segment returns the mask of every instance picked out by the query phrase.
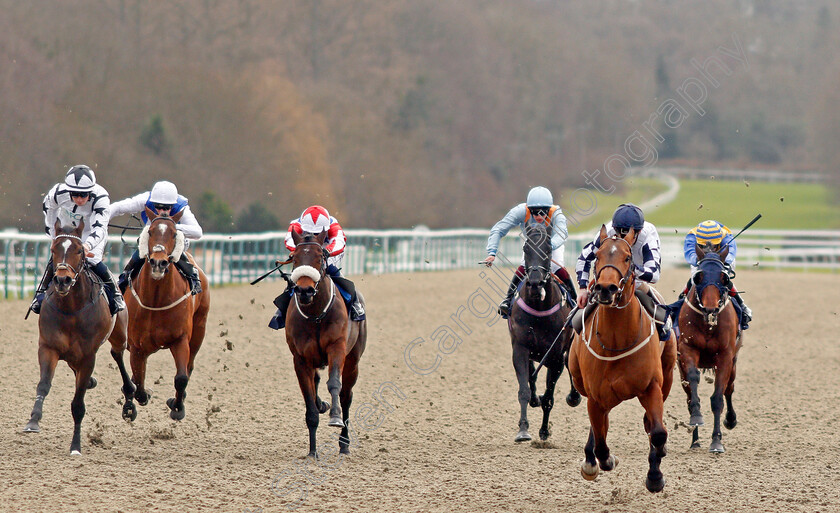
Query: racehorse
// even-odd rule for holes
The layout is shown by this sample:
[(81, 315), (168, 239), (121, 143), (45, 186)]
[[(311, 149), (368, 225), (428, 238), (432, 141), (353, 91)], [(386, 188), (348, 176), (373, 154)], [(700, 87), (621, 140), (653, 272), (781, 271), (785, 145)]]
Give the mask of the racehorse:
[(665, 454), (667, 431), (663, 421), (663, 403), (670, 391), (676, 357), (676, 340), (672, 335), (667, 341), (660, 341), (652, 319), (644, 310), (635, 295), (635, 278), (631, 247), (635, 234), (633, 229), (623, 238), (617, 235), (608, 238), (603, 224), (600, 233), (600, 247), (597, 251), (594, 266), (595, 282), (591, 289), (591, 300), (597, 303), (593, 313), (584, 312), (583, 330), (574, 337), (569, 357), (569, 368), (576, 388), (588, 398), (587, 405), (591, 428), (580, 473), (586, 480), (595, 480), (600, 470), (611, 471), (619, 461), (610, 452), (606, 442), (610, 410), (622, 402), (637, 397), (645, 410), (643, 422), (650, 441), (649, 468), (645, 484), (650, 492), (659, 492), (665, 487), (665, 480), (659, 468), (661, 459)]
[[(187, 258), (198, 270), (203, 291), (192, 296), (189, 281), (169, 264), (178, 261), (185, 250), (184, 234), (175, 228), (184, 211), (171, 216), (157, 214), (146, 208), (149, 224), (140, 235), (138, 249), (140, 255), (145, 261), (135, 281), (130, 281), (125, 299), (129, 315), (128, 340), (133, 380), (138, 387), (134, 395), (140, 405), (145, 406), (151, 397), (145, 386), (146, 363), (149, 356), (161, 349), (169, 349), (175, 361), (176, 373), (174, 380), (175, 397), (167, 400), (171, 419), (182, 420), (185, 416), (184, 400), (189, 379), (193, 370), (195, 357), (203, 341), (210, 303), (209, 289), (206, 275), (196, 264), (192, 256), (187, 252)], [(132, 420), (136, 419), (136, 409), (132, 415), (123, 417)], [(130, 398), (127, 403), (134, 407)]]
[(732, 405), (737, 357), (741, 344), (736, 311), (730, 300), (731, 277), (724, 264), (729, 248), (714, 247), (707, 250), (696, 245), (698, 271), (692, 276), (692, 286), (679, 313), (679, 368), (683, 387), (686, 393), (691, 426), (694, 426), (691, 448), (699, 448), (698, 427), (704, 425), (697, 388), (699, 383), (700, 369), (715, 369), (715, 387), (710, 401), (714, 415), (714, 425), (709, 453), (721, 453), (725, 450), (721, 440), (720, 418), (725, 396), (727, 409), (724, 425), (727, 429), (733, 429), (738, 421)]
[(134, 391), (134, 386), (129, 379), (123, 358), (126, 347), (126, 332), (127, 316), (125, 310), (111, 316), (102, 281), (88, 268), (85, 251), (81, 237), (84, 227), (83, 219), (76, 228), (62, 228), (59, 220), (55, 225), (55, 237), (51, 245), (51, 261), (54, 268), (54, 276), (44, 299), (39, 317), (39, 346), (38, 355), (40, 374), (35, 403), (24, 432), (40, 432), (39, 422), (42, 417), (43, 403), (50, 390), (57, 362), (63, 359), (74, 372), (76, 379), (76, 392), (70, 405), (75, 425), (70, 449), (72, 455), (81, 455), (80, 434), (81, 423), (85, 413), (84, 397), (87, 389), (95, 387), (98, 381), (92, 376), (97, 351), (107, 338), (111, 344), (111, 354), (118, 366), (123, 382), (123, 392), (127, 400)]
[[(543, 411), (543, 419), (539, 434), (541, 440), (545, 440), (550, 436), (549, 417), (554, 401), (554, 389), (566, 363), (572, 330), (563, 330), (564, 322), (571, 308), (564, 291), (550, 271), (551, 241), (545, 226), (541, 224), (527, 225), (525, 230), (526, 242), (523, 249), (525, 257), (525, 275), (518, 299), (512, 307), (508, 322), (512, 346), (512, 357), (519, 387), (518, 397), (521, 409), (518, 432), (514, 442), (530, 441), (531, 437), (528, 431), (527, 408), (541, 406)], [(536, 379), (533, 362), (542, 360), (556, 340), (559, 344), (544, 361), (547, 370), (545, 395), (537, 397), (536, 392)], [(566, 400), (569, 405), (576, 406), (581, 402), (580, 394), (572, 387)]]
[[(319, 414), (330, 410), (328, 425), (342, 428), (339, 440), (340, 453), (349, 454), (348, 418), (353, 395), (352, 390), (358, 376), (358, 363), (365, 349), (367, 329), (366, 321), (351, 322), (343, 300), (333, 281), (325, 272), (327, 267), (327, 257), (323, 245), (328, 232), (322, 232), (316, 236), (309, 233), (299, 234), (292, 231), (295, 248), (291, 257), (293, 265), (291, 279), (294, 286), (294, 308), (288, 307), (285, 326), (286, 340), (293, 357), (294, 366), (305, 404), (305, 419), (309, 434), (309, 457), (317, 458), (316, 441), (316, 432), (319, 422)], [(329, 365), (327, 387), (331, 397), (330, 405), (320, 399), (316, 391), (320, 380), (318, 370)], [(360, 301), (364, 302), (361, 293), (357, 291)]]

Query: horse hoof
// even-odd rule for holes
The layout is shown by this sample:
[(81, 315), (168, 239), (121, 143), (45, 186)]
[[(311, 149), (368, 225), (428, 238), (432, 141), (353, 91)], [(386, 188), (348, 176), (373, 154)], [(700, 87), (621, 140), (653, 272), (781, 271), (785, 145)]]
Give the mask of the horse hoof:
[(333, 427), (337, 427), (344, 428), (345, 426), (344, 422), (343, 421), (340, 417), (330, 417), (328, 424), (329, 426)]
[(732, 430), (737, 425), (737, 421), (734, 417), (730, 420), (727, 416), (723, 423), (724, 427), (728, 429), (728, 430)]
[(652, 493), (656, 493), (661, 492), (664, 488), (666, 483), (664, 477), (657, 480), (652, 480), (648, 477), (645, 482), (646, 488)]
[(702, 446), (701, 445), (699, 441), (695, 441), (690, 445), (690, 449), (698, 449)]
[(135, 398), (140, 406), (145, 406), (148, 404), (150, 397), (150, 392), (143, 390), (145, 391), (135, 391)]
[(137, 411), (136, 407), (132, 401), (123, 405), (122, 418), (127, 421), (134, 421), (137, 416)]
[(584, 460), (581, 466), (581, 474), (583, 478), (589, 481), (592, 481), (596, 479), (599, 473), (598, 465), (590, 465)]
[(98, 383), (95, 377), (91, 376), (88, 384), (87, 389), (92, 389), (96, 387)]
[(619, 461), (618, 458), (611, 454), (604, 463), (599, 463), (601, 470), (606, 471), (612, 471), (617, 466)]
[(322, 414), (326, 413), (329, 409), (329, 405), (325, 402), (321, 401), (319, 405), (318, 406), (319, 413)]
[(550, 437), (550, 431), (546, 429), (540, 429), (539, 434), (540, 440), (545, 441)]
[(574, 394), (569, 393), (566, 397), (566, 401), (569, 406), (573, 407), (577, 407), (581, 402), (581, 397), (580, 393)]
[(715, 440), (713, 440), (709, 448), (709, 452), (718, 454), (720, 453), (724, 453), (725, 449), (721, 441)]
[(179, 421), (185, 419), (185, 409), (183, 403), (179, 409), (175, 405), (175, 398), (171, 398), (166, 401), (167, 406), (171, 409), (170, 414), (170, 418), (174, 420), (178, 420)]
[(40, 432), (40, 428), (38, 424), (33, 422), (30, 422), (24, 427), (23, 432), (26, 433), (38, 433)]
[(516, 435), (515, 440), (516, 443), (524, 442), (533, 440), (532, 439), (532, 438), (528, 432), (526, 431), (528, 430), (522, 430)]
[(539, 397), (535, 396), (534, 396), (529, 400), (529, 405), (534, 408), (538, 407), (541, 405), (541, 401)]
[(318, 459), (318, 455), (316, 451), (310, 451), (307, 455), (306, 457), (311, 459), (316, 460)]
[(347, 447), (341, 447), (340, 450), (340, 454), (350, 454), (349, 448)]
[(80, 450), (74, 450), (76, 449), (72, 450), (71, 449), (70, 454), (72, 456), (81, 456), (81, 454)]
[(704, 426), (705, 424), (702, 415), (692, 415), (689, 422), (689, 426), (695, 427), (700, 426)]

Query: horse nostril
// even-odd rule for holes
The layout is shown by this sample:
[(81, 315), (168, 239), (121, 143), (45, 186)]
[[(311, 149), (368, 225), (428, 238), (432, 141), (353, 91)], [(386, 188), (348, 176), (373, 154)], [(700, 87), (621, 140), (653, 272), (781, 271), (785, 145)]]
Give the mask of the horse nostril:
[(614, 294), (618, 292), (618, 286), (614, 284), (610, 284), (607, 290), (610, 294)]

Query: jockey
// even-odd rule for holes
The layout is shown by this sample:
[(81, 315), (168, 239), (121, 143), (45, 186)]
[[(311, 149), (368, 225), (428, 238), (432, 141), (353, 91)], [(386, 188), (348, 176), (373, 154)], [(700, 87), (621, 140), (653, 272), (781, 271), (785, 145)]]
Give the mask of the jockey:
[[(285, 240), (286, 247), (292, 254), (296, 247), (292, 236), (293, 232), (300, 234), (306, 233), (317, 234), (326, 231), (327, 235), (324, 244), (324, 248), (328, 255), (326, 272), (342, 291), (342, 295), (348, 308), (348, 313), (351, 321), (360, 321), (366, 319), (364, 307), (358, 299), (353, 282), (342, 276), (339, 266), (343, 258), (346, 245), (346, 237), (342, 228), (336, 218), (332, 217), (324, 207), (315, 204), (303, 211), (299, 218), (291, 221)], [(285, 325), (285, 315), (293, 293), (293, 285), (289, 284), (284, 292), (273, 301), (278, 309), (271, 321), (269, 326), (275, 329), (282, 329)]]
[[(62, 226), (77, 226), (79, 221), (84, 220), (82, 238), (89, 268), (102, 280), (112, 316), (125, 308), (123, 299), (114, 282), (113, 276), (102, 260), (107, 238), (107, 229), (109, 221), (110, 201), (108, 193), (102, 186), (97, 184), (94, 171), (85, 165), (76, 165), (67, 170), (64, 182), (56, 184), (46, 193), (43, 202), (46, 233), (54, 238), (55, 224), (58, 219)], [(46, 267), (45, 274), (31, 306), (32, 311), (38, 314), (47, 289), (54, 276), (53, 266), (51, 260)]]
[[(544, 224), (551, 236), (552, 253), (551, 258), (551, 270), (564, 285), (573, 302), (576, 298), (574, 285), (569, 274), (563, 266), (564, 248), (564, 243), (568, 236), (565, 216), (559, 206), (553, 204), (552, 193), (546, 187), (534, 187), (529, 192), (525, 203), (517, 204), (499, 221), (491, 228), (486, 250), (488, 255), (484, 261), (484, 265), (491, 266), (495, 260), (501, 238), (505, 236), (513, 226), (519, 226), (523, 233), (526, 225), (531, 224)], [(514, 274), (505, 299), (499, 304), (499, 312), (503, 318), (509, 318), (512, 300), (525, 274), (523, 255), (520, 265)]]
[[(632, 227), (635, 231), (635, 239), (631, 247), (636, 283), (636, 294), (642, 305), (655, 319), (660, 340), (669, 340), (672, 324), (662, 297), (651, 285), (659, 281), (661, 266), (660, 239), (654, 224), (644, 221), (644, 214), (640, 208), (632, 204), (622, 204), (616, 209), (610, 222), (606, 224), (607, 237), (617, 235), (624, 238)], [(578, 299), (578, 308), (582, 309), (587, 305), (590, 294), (588, 288), (591, 268), (595, 258), (596, 251), (600, 246), (600, 236), (596, 236), (593, 242), (588, 243), (583, 249), (578, 259), (576, 267), (577, 280), (581, 289)]]
[[(197, 240), (202, 237), (203, 231), (189, 207), (187, 198), (178, 194), (177, 188), (173, 183), (166, 181), (160, 181), (155, 183), (152, 189), (111, 204), (110, 214), (111, 218), (126, 214), (134, 214), (139, 213), (147, 228), (150, 223), (145, 211), (146, 208), (159, 215), (164, 214), (171, 217), (183, 212), (175, 228), (184, 234), (185, 244), (184, 250), (179, 260), (173, 264), (188, 281), (193, 295), (200, 293), (202, 289), (197, 269), (189, 261), (186, 254), (190, 240)], [(135, 250), (119, 278), (119, 286), (121, 291), (125, 293), (129, 280), (137, 275), (144, 262), (139, 255), (139, 250)]]
[[(684, 243), (684, 254), (686, 262), (691, 266), (692, 278), (697, 271), (697, 261), (696, 246), (717, 246), (721, 248), (728, 246), (729, 250), (724, 263), (728, 270), (734, 270), (737, 246), (730, 229), (715, 220), (706, 220), (699, 224), (686, 235)], [(752, 312), (746, 304), (733, 284), (729, 292), (740, 319), (740, 327), (742, 331), (749, 328), (749, 323), (752, 319)], [(675, 320), (692, 285), (690, 278), (683, 292), (679, 295), (679, 300), (671, 305), (671, 314)]]

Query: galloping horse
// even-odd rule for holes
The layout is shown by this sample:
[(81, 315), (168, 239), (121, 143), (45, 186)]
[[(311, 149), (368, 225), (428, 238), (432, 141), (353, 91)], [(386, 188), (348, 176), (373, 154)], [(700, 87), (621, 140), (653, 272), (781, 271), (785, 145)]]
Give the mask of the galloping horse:
[(608, 238), (606, 230), (602, 224), (600, 235), (600, 247), (597, 252), (594, 267), (595, 283), (591, 290), (592, 300), (598, 304), (593, 315), (584, 310), (583, 331), (574, 338), (569, 357), (569, 368), (576, 388), (588, 398), (587, 405), (591, 428), (581, 469), (582, 476), (588, 480), (595, 480), (600, 470), (611, 471), (619, 461), (610, 452), (606, 442), (610, 410), (622, 402), (637, 397), (645, 410), (643, 422), (650, 441), (649, 466), (646, 481), (646, 488), (652, 492), (662, 491), (666, 483), (659, 468), (661, 459), (665, 454), (667, 431), (663, 422), (663, 403), (670, 391), (676, 354), (676, 341), (672, 335), (667, 341), (660, 341), (652, 319), (644, 310), (635, 295), (635, 278), (631, 247), (635, 234), (633, 228), (623, 239), (617, 235)]
[[(319, 422), (319, 414), (331, 410), (328, 425), (342, 428), (339, 440), (340, 453), (349, 453), (348, 417), (353, 395), (352, 390), (358, 375), (358, 363), (365, 349), (367, 329), (366, 321), (350, 322), (348, 312), (334, 283), (325, 272), (327, 266), (325, 251), (323, 246), (327, 233), (322, 232), (316, 236), (308, 233), (301, 235), (292, 231), (295, 249), (292, 255), (293, 270), (291, 279), (294, 284), (294, 308), (289, 308), (286, 315), (286, 340), (293, 357), (295, 370), (304, 399), (306, 410), (305, 418), (309, 433), (309, 456), (317, 458), (316, 441), (316, 432)], [(327, 386), (331, 397), (331, 404), (327, 405), (316, 393), (320, 378), (318, 369), (329, 365)], [(360, 301), (364, 302), (361, 293), (357, 291)]]
[(718, 246), (707, 251), (696, 245), (698, 271), (692, 277), (693, 284), (679, 313), (679, 368), (683, 387), (686, 392), (691, 426), (694, 426), (692, 448), (699, 448), (698, 427), (704, 425), (697, 389), (700, 375), (699, 369), (713, 368), (715, 373), (715, 390), (711, 398), (711, 404), (714, 415), (714, 425), (709, 452), (721, 453), (725, 450), (721, 440), (720, 418), (725, 396), (727, 408), (724, 426), (732, 430), (737, 422), (731, 396), (734, 390), (737, 355), (742, 343), (738, 328), (738, 319), (734, 307), (729, 300), (729, 291), (731, 287), (730, 275), (724, 265), (729, 249), (727, 245), (721, 252)]
[(134, 386), (129, 379), (123, 360), (123, 354), (126, 347), (126, 330), (127, 316), (124, 310), (111, 317), (101, 280), (87, 268), (87, 261), (81, 237), (84, 227), (83, 219), (76, 228), (62, 228), (58, 220), (55, 225), (55, 237), (51, 246), (51, 261), (54, 268), (54, 276), (43, 302), (39, 320), (39, 346), (38, 355), (40, 374), (36, 400), (24, 432), (40, 432), (39, 422), (42, 417), (43, 403), (50, 390), (57, 360), (64, 360), (76, 375), (76, 392), (70, 405), (75, 425), (70, 449), (72, 455), (81, 455), (80, 434), (81, 422), (85, 414), (84, 397), (87, 389), (95, 387), (98, 382), (92, 377), (97, 349), (108, 339), (111, 344), (111, 354), (118, 366), (123, 380), (123, 392), (127, 400), (134, 391)]
[[(147, 208), (146, 214), (151, 222), (141, 234), (138, 247), (140, 256), (146, 260), (135, 282), (130, 282), (125, 298), (129, 316), (128, 339), (133, 380), (138, 387), (134, 395), (140, 405), (147, 405), (150, 396), (145, 388), (145, 376), (147, 357), (160, 349), (168, 348), (174, 357), (176, 369), (174, 381), (175, 397), (167, 400), (171, 419), (182, 420), (185, 415), (184, 398), (196, 355), (203, 341), (210, 302), (209, 289), (206, 276), (187, 252), (187, 257), (198, 270), (203, 291), (193, 296), (187, 279), (172, 269), (171, 262), (177, 262), (185, 250), (184, 235), (175, 228), (184, 211), (172, 216), (158, 215)], [(133, 421), (137, 416), (130, 398), (124, 408), (123, 417)]]
[[(541, 224), (527, 225), (525, 232), (526, 242), (524, 246), (525, 264), (525, 278), (517, 300), (512, 307), (508, 323), (513, 349), (512, 359), (519, 386), (518, 397), (521, 409), (518, 432), (514, 442), (530, 441), (531, 437), (528, 431), (527, 408), (529, 404), (533, 407), (541, 406), (543, 410), (543, 421), (539, 433), (540, 439), (545, 440), (550, 436), (549, 417), (554, 401), (554, 388), (565, 366), (572, 333), (572, 329), (561, 332), (566, 318), (571, 309), (564, 292), (550, 271), (551, 241), (545, 226)], [(557, 337), (561, 337), (557, 346), (545, 361), (547, 373), (545, 394), (541, 396), (536, 396), (536, 379), (533, 361), (541, 361)], [(566, 400), (569, 405), (576, 406), (580, 403), (580, 395), (573, 386)]]

